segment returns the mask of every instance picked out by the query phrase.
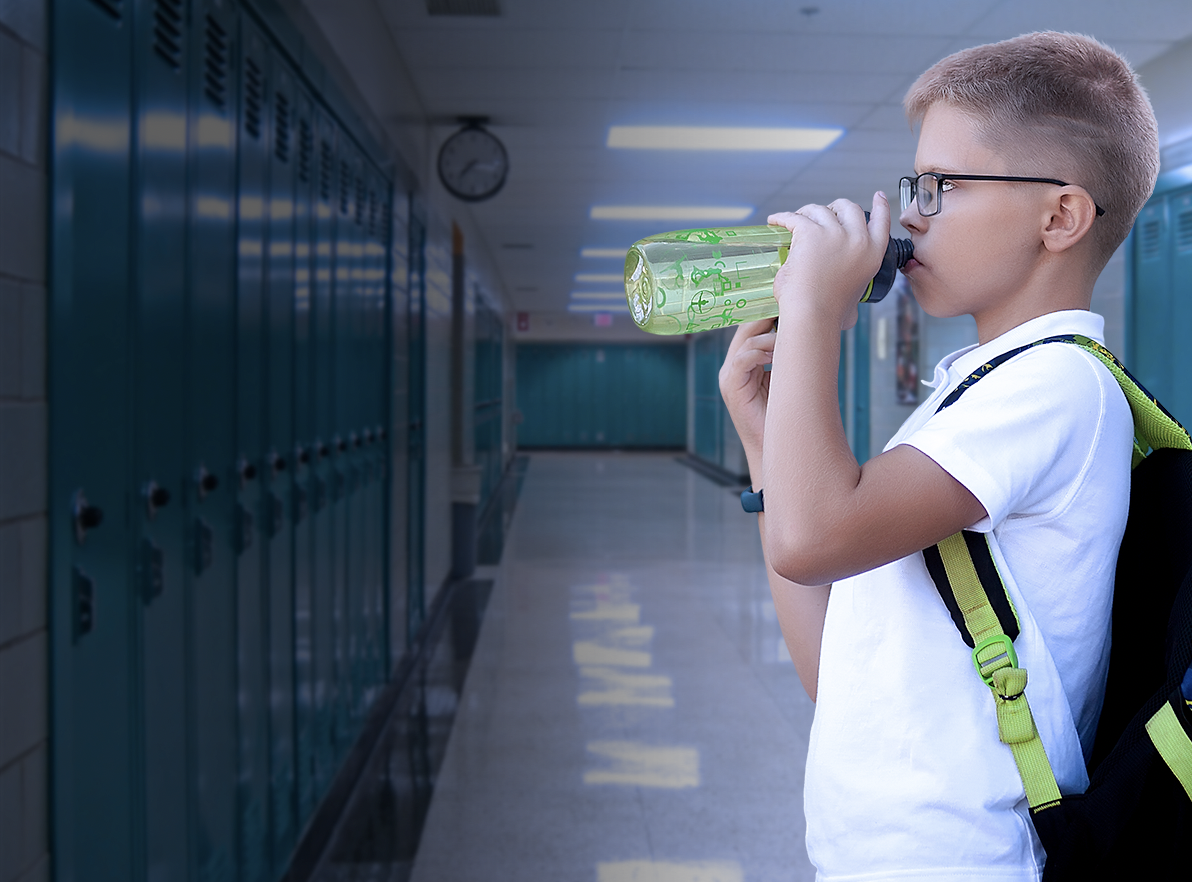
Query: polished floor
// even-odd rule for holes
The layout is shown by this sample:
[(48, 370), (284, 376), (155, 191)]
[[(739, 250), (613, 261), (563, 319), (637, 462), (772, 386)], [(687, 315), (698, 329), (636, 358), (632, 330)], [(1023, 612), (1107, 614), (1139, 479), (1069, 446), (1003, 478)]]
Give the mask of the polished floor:
[(802, 778), (812, 705), (802, 691), (778, 630), (762, 568), (755, 520), (741, 511), (736, 495), (664, 454), (533, 453), (499, 564), (481, 568), (476, 579), (492, 582), (467, 676), (451, 699), (454, 718), (411, 869), (414, 882), (545, 880), (552, 882), (747, 882), (813, 879), (803, 844)]

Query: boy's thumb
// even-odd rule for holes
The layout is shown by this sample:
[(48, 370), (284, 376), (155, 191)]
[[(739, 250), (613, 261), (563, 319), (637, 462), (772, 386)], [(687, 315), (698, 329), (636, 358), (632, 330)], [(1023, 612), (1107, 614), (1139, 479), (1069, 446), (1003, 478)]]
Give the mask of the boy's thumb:
[(891, 222), (891, 212), (888, 200), (884, 192), (879, 190), (874, 194), (870, 219), (868, 226), (873, 239), (885, 247), (890, 234)]

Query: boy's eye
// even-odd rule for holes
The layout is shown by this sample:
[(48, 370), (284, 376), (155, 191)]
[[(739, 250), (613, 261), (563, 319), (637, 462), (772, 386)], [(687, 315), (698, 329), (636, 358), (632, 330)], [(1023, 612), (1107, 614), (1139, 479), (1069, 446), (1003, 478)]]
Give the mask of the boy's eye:
[(938, 188), (941, 191), (949, 191), (955, 187), (954, 181), (948, 180), (944, 180), (939, 183)]

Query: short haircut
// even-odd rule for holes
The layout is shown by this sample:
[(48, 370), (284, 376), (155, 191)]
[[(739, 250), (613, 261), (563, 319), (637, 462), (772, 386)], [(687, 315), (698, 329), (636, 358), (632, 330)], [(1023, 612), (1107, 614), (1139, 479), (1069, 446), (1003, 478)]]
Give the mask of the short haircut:
[(1138, 213), (1153, 191), (1160, 165), (1157, 126), (1149, 99), (1127, 62), (1113, 50), (1089, 36), (1042, 31), (963, 50), (943, 59), (921, 74), (903, 101), (911, 124), (920, 124), (931, 106), (940, 101), (972, 115), (978, 127), (978, 136), (988, 146), (1011, 157), (1011, 174), (1056, 177), (1084, 187), (1106, 214), (1095, 221), (1090, 231), (1102, 268), (1129, 233)]

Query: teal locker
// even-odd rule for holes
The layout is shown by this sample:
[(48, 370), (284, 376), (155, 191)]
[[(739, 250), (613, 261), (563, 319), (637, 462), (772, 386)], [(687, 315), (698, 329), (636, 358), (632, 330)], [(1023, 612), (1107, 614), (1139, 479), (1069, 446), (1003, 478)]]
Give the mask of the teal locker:
[(1174, 358), (1168, 367), (1172, 388), (1168, 406), (1181, 422), (1187, 425), (1192, 422), (1192, 367), (1189, 363), (1187, 341), (1192, 329), (1192, 187), (1173, 192), (1170, 198), (1172, 222), (1172, 276), (1173, 280), (1171, 333)]
[(314, 583), (312, 649), (316, 723), (317, 791), (321, 795), (329, 787), (335, 770), (334, 703), (335, 694), (336, 586), (331, 488), (334, 474), (332, 440), (335, 433), (333, 398), (333, 285), (336, 173), (334, 124), (323, 110), (316, 108), (318, 141), (317, 150), (315, 199), (313, 295), (311, 325), (315, 447), (317, 452), (312, 491), (312, 518), (314, 522)]
[(296, 842), (294, 748), (294, 647), (293, 566), (295, 514), (294, 409), (294, 349), (295, 123), (294, 119), (295, 85), (293, 73), (277, 52), (270, 52), (271, 83), (266, 105), (273, 121), (269, 146), (269, 184), (267, 208), (266, 294), (264, 343), (266, 364), (265, 411), (266, 416), (265, 507), (265, 548), (269, 685), (270, 803), (272, 862), (274, 876), (283, 872)]
[(190, 602), (191, 738), (194, 768), (192, 775), (192, 854), (198, 882), (231, 882), (236, 876), (236, 615), (234, 521), (236, 486), (235, 364), (236, 278), (235, 248), (236, 118), (236, 17), (231, 2), (196, 0), (193, 10), (188, 63), (190, 73), (188, 306), (186, 319), (187, 403), (186, 455), (187, 547), (183, 570), (188, 581)]
[(331, 390), (333, 467), (331, 479), (334, 562), (335, 685), (333, 691), (335, 706), (334, 736), (337, 762), (345, 757), (355, 737), (352, 721), (351, 648), (348, 549), (349, 540), (348, 489), (350, 473), (349, 438), (345, 411), (352, 378), (347, 372), (347, 360), (352, 346), (350, 316), (352, 271), (351, 248), (351, 230), (353, 226), (353, 180), (347, 135), (337, 125), (335, 162), (336, 174), (336, 217), (333, 247), (334, 260), (331, 314), (332, 330), (331, 372), (335, 382)]
[(133, 725), (138, 702), (135, 682), (137, 601), (131, 592), (129, 486), (131, 342), (127, 321), (132, 287), (128, 263), (131, 212), (131, 28), (120, 3), (62, 0), (50, 18), (53, 102), (51, 192), (52, 215), (49, 320), (50, 491), (49, 495), (51, 695), (51, 811), (55, 877), (62, 882), (85, 882), (101, 866), (109, 878), (136, 879), (141, 871), (142, 831), (137, 822), (140, 739)]
[(293, 316), (293, 403), (295, 450), (293, 574), (293, 638), (294, 713), (297, 825), (300, 830), (317, 806), (317, 723), (314, 694), (314, 574), (315, 520), (311, 503), (315, 470), (314, 355), (312, 328), (315, 135), (311, 98), (299, 88), (295, 96), (295, 208)]
[(146, 878), (171, 882), (187, 880), (188, 823), (186, 617), (184, 542), (188, 522), (184, 494), (185, 458), (184, 361), (177, 356), (185, 350), (187, 103), (186, 80), (188, 18), (182, 0), (156, 0), (135, 4), (134, 39), (134, 260), (133, 352), (134, 433), (131, 496), (135, 565), (134, 594), (141, 617), (142, 742)]
[(400, 190), (393, 189), (388, 237), (389, 265), (388, 294), (390, 353), (387, 359), (386, 374), (389, 378), (386, 442), (388, 497), (386, 545), (388, 580), (387, 595), (388, 617), (386, 627), (389, 654), (386, 663), (386, 670), (393, 671), (406, 648), (407, 578), (408, 551), (406, 547), (408, 516), (406, 499), (407, 479), (405, 464), (407, 456), (408, 396), (408, 343), (409, 251), (408, 196)]
[(361, 333), (362, 266), (361, 253), (361, 229), (365, 208), (363, 193), (362, 160), (356, 148), (345, 138), (343, 144), (345, 180), (340, 183), (347, 188), (347, 215), (337, 229), (343, 272), (336, 275), (343, 281), (342, 290), (337, 290), (337, 382), (337, 407), (340, 429), (345, 441), (343, 458), (346, 532), (342, 564), (344, 568), (347, 647), (346, 671), (347, 682), (342, 684), (348, 699), (348, 726), (352, 739), (358, 732), (363, 716), (362, 658), (364, 637), (362, 559), (364, 534), (362, 530), (359, 455), (360, 436), (358, 431), (361, 409), (361, 352), (364, 343)]
[(1173, 358), (1170, 323), (1172, 310), (1172, 271), (1169, 246), (1170, 232), (1166, 194), (1156, 194), (1141, 211), (1133, 229), (1134, 296), (1129, 361), (1130, 368), (1141, 383), (1162, 401), (1166, 400), (1168, 370)]
[(1181, 421), (1192, 420), (1192, 383), (1186, 362), (1186, 338), (1192, 323), (1192, 188), (1164, 188), (1162, 178), (1155, 194), (1140, 213), (1132, 234), (1133, 284), (1130, 317), (1128, 364), (1139, 381)]
[(265, 275), (268, 144), (271, 122), (268, 110), (268, 52), (264, 38), (247, 13), (240, 16), (240, 50), (237, 220), (238, 224), (236, 427), (238, 448), (235, 539), (237, 547), (237, 684), (239, 762), (237, 806), (240, 882), (267, 882), (271, 879), (270, 806), (269, 676), (266, 621), (267, 599), (263, 549), (267, 535), (264, 499), (265, 403)]
[(371, 706), (387, 676), (385, 664), (385, 619), (384, 488), (386, 484), (382, 434), (385, 417), (384, 384), (376, 382), (376, 378), (384, 377), (387, 333), (385, 288), (386, 272), (386, 256), (383, 244), (387, 211), (385, 182), (378, 170), (369, 167), (369, 210), (367, 226), (366, 253), (368, 268), (368, 294), (365, 330), (369, 340), (366, 387), (370, 392), (362, 429), (365, 442), (364, 483), (366, 490), (368, 639), (367, 652), (369, 685), (366, 704)]
[(406, 640), (408, 645), (412, 645), (425, 618), (425, 484), (426, 462), (426, 226), (422, 208), (411, 200), (409, 215), (409, 264), (406, 334), (408, 365), (407, 385), (408, 403), (406, 475), (407, 525), (407, 591)]

